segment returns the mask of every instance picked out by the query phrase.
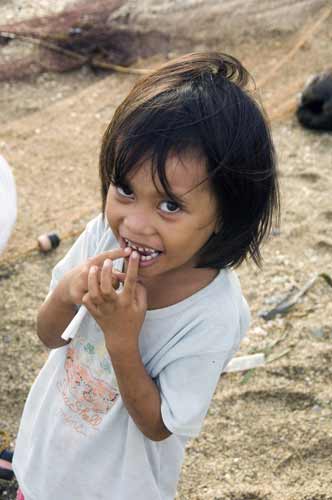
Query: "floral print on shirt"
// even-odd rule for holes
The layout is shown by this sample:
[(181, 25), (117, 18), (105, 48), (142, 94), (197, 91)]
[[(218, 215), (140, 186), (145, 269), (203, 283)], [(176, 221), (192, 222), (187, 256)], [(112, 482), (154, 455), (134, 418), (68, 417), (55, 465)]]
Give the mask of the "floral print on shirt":
[[(119, 392), (115, 376), (108, 353), (105, 347), (103, 336), (100, 331), (99, 340), (96, 344), (82, 336), (78, 335), (72, 341), (67, 348), (66, 357), (64, 367), (64, 377), (58, 381), (57, 387), (62, 395), (65, 406), (63, 414), (66, 422), (71, 424), (74, 429), (84, 434), (87, 434), (88, 428), (98, 430), (103, 418), (110, 410), (119, 395)], [(68, 408), (70, 411), (70, 418), (68, 414)], [(73, 421), (73, 414), (75, 414), (75, 418)]]

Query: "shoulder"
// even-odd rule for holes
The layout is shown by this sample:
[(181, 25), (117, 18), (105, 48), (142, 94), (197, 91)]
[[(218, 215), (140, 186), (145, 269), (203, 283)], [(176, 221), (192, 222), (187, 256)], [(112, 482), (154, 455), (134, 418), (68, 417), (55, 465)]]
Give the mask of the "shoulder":
[(87, 244), (88, 248), (88, 255), (89, 257), (98, 253), (112, 249), (115, 246), (117, 246), (117, 242), (115, 237), (111, 230), (107, 220), (104, 214), (100, 213), (100, 214), (90, 221), (87, 225), (85, 230), (83, 234)]
[(230, 317), (240, 315), (249, 315), (249, 310), (248, 305), (244, 297), (239, 279), (235, 271), (229, 269), (221, 271), (218, 277), (214, 291), (213, 298), (210, 298), (211, 304), (211, 308), (217, 316), (222, 313), (224, 317), (229, 314)]
[(78, 256), (82, 260), (84, 260), (101, 252), (111, 249), (117, 245), (116, 239), (110, 228), (106, 218), (101, 212), (100, 214), (88, 222), (84, 230), (77, 239), (71, 249), (69, 250), (68, 255)]
[(206, 287), (197, 294), (192, 297), (199, 309), (201, 314), (212, 319), (221, 318), (233, 320), (238, 314), (246, 314), (248, 311), (248, 307), (243, 295), (239, 279), (235, 272), (232, 270), (226, 269), (220, 271), (216, 278)]
[(104, 215), (101, 213), (95, 217), (87, 223), (85, 230), (86, 234), (92, 238), (93, 237), (97, 239), (100, 239), (104, 233), (107, 227)]
[(209, 300), (209, 315), (213, 321), (222, 321), (222, 323), (233, 323), (237, 320), (248, 324), (250, 320), (250, 313), (248, 305), (243, 293), (239, 279), (236, 273), (232, 270), (224, 270), (219, 274), (213, 296)]
[(203, 292), (191, 309), (188, 320), (192, 325), (192, 335), (203, 344), (203, 349), (224, 350), (233, 349), (233, 346), (237, 346), (245, 335), (250, 323), (250, 313), (248, 305), (243, 295), (238, 277), (234, 271), (230, 270), (222, 270), (215, 279)]
[(106, 226), (103, 214), (101, 213), (88, 222), (84, 230), (76, 240), (66, 256), (71, 259), (78, 261), (82, 261), (86, 259), (95, 255), (97, 249), (106, 232)]
[(89, 221), (82, 233), (78, 237), (68, 251), (56, 265), (53, 271), (53, 276), (60, 276), (67, 271), (86, 260), (90, 257), (94, 255), (99, 245), (99, 241), (101, 240), (105, 231), (105, 222), (102, 214)]

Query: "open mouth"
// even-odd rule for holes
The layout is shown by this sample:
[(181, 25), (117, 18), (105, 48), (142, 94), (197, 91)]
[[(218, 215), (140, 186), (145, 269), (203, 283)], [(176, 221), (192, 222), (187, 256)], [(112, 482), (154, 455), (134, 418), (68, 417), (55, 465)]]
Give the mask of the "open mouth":
[(148, 262), (153, 260), (157, 258), (162, 252), (153, 248), (140, 246), (125, 238), (124, 239), (124, 240), (127, 246), (137, 251), (140, 255), (140, 263)]

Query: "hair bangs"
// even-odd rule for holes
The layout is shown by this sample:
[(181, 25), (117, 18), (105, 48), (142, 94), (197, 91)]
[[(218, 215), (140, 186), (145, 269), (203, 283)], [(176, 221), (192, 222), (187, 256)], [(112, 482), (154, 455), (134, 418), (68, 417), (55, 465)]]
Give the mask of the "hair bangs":
[(179, 106), (177, 106), (172, 95), (166, 99), (159, 99), (158, 106), (153, 102), (146, 104), (138, 109), (123, 122), (117, 134), (114, 134), (113, 139), (117, 144), (115, 150), (113, 166), (111, 170), (111, 182), (115, 184), (123, 184), (127, 182), (129, 177), (134, 174), (136, 170), (146, 162), (151, 164), (153, 181), (157, 189), (160, 190), (160, 186), (169, 198), (181, 204), (179, 197), (172, 191), (167, 178), (167, 159), (172, 155), (180, 156), (188, 151), (196, 151), (200, 155), (203, 149), (199, 147), (201, 140), (199, 123), (192, 124), (193, 120), (179, 99)]

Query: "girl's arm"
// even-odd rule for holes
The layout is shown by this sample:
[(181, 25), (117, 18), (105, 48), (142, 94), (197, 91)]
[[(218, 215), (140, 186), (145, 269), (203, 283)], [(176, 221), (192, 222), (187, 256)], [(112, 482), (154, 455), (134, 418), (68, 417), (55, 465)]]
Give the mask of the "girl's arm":
[(147, 305), (146, 300), (146, 292), (143, 286), (137, 282), (139, 259), (137, 252), (133, 252), (130, 257), (123, 288), (118, 294), (112, 286), (112, 260), (105, 260), (100, 275), (100, 284), (98, 277), (98, 269), (95, 265), (89, 270), (88, 285), (88, 292), (83, 298), (83, 303), (98, 323), (104, 334), (106, 347), (109, 353), (116, 376), (123, 401), (130, 415), (142, 433), (150, 439), (156, 441), (163, 440), (171, 434), (164, 425), (161, 414), (161, 400), (159, 391), (156, 385), (145, 369), (139, 351), (139, 335), (144, 319)]
[(69, 343), (60, 337), (77, 312), (77, 307), (76, 305), (65, 300), (64, 287), (64, 283), (61, 281), (51, 294), (42, 305), (38, 311), (37, 322), (37, 333), (41, 341), (50, 349), (61, 347)]
[(110, 351), (111, 358), (113, 367), (115, 371), (121, 396), (128, 412), (137, 426), (145, 436), (154, 441), (160, 441), (166, 438), (171, 434), (164, 424), (161, 415), (161, 400), (159, 391), (156, 385), (146, 371), (144, 366), (138, 349), (130, 352), (125, 350), (121, 352), (118, 348)]
[(88, 279), (89, 271), (92, 266), (100, 267), (107, 258), (118, 259), (130, 254), (130, 249), (123, 249), (119, 248), (98, 255), (81, 264), (65, 274), (56, 287), (39, 309), (37, 317), (37, 333), (42, 342), (50, 349), (61, 347), (69, 343), (60, 337), (77, 312), (77, 305), (82, 303), (82, 299), (88, 289)]

